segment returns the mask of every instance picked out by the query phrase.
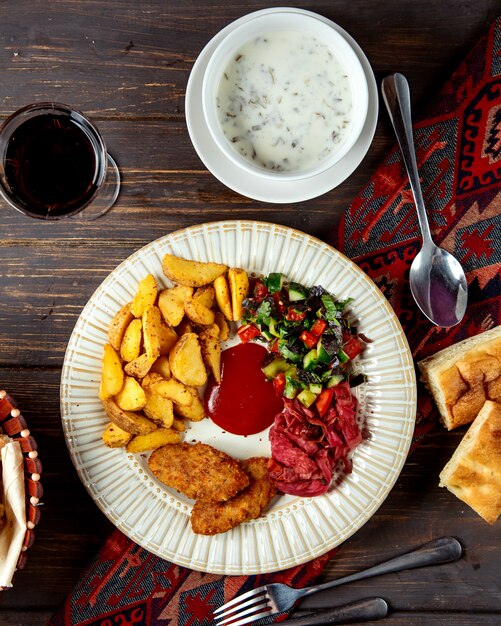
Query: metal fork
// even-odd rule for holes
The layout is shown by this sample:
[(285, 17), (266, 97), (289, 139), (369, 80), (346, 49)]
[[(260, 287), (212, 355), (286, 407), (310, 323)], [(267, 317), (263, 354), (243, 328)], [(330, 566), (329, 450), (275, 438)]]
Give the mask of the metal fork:
[(255, 621), (264, 617), (269, 617), (288, 610), (294, 605), (299, 598), (313, 594), (317, 592), (351, 582), (384, 574), (436, 564), (443, 564), (458, 560), (463, 552), (460, 544), (454, 537), (444, 537), (432, 541), (412, 551), (357, 573), (322, 584), (300, 589), (295, 589), (281, 583), (273, 583), (259, 587), (243, 594), (226, 603), (214, 612), (215, 624), (219, 626), (226, 624), (233, 626), (241, 626)]

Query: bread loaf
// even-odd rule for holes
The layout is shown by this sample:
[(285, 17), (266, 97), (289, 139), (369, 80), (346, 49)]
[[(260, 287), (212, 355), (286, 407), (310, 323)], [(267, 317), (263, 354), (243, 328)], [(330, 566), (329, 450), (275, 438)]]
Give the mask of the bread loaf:
[(466, 503), (489, 523), (493, 524), (501, 512), (501, 405), (491, 401), (486, 401), (475, 420), (468, 430), (452, 457), (440, 474), (440, 486), (445, 487), (457, 497)]
[(441, 419), (445, 427), (449, 430), (473, 422), (486, 400), (501, 402), (501, 325), (493, 329), (444, 349), (418, 363), (423, 380), (431, 392), (439, 410)]

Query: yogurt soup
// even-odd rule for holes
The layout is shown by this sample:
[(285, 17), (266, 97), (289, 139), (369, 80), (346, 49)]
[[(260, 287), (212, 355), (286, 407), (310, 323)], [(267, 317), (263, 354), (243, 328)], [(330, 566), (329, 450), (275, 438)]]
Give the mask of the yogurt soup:
[(310, 170), (332, 154), (345, 138), (351, 121), (352, 95), (349, 80), (343, 67), (328, 46), (311, 35), (293, 31), (279, 31), (253, 39), (240, 48), (226, 67), (217, 90), (217, 108), (219, 121), (224, 134), (234, 149), (256, 166), (268, 170), (290, 172)]

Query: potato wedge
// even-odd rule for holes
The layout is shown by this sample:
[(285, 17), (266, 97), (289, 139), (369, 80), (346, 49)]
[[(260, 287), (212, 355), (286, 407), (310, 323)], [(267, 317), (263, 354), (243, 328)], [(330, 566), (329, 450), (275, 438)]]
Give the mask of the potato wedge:
[(213, 306), (215, 298), (215, 290), (213, 285), (205, 285), (205, 286), (197, 288), (193, 296), (193, 300), (196, 301), (204, 306), (210, 310)]
[(161, 291), (158, 300), (158, 306), (165, 321), (169, 324), (174, 327), (179, 325), (184, 316), (184, 302), (190, 299), (193, 293), (193, 288), (182, 285), (177, 285), (175, 287)]
[(227, 279), (225, 275), (220, 275), (214, 282), (215, 296), (218, 307), (227, 320), (233, 320), (233, 316), (230, 291)]
[(201, 421), (205, 416), (205, 411), (203, 403), (197, 388), (193, 387), (186, 387), (186, 388), (192, 399), (192, 403), (188, 406), (184, 406), (174, 403), (173, 407), (176, 414), (186, 419), (193, 421)]
[(207, 368), (213, 375), (217, 383), (220, 383), (221, 379), (221, 346), (219, 336), (220, 332), (217, 324), (213, 324), (199, 334), (199, 339), (201, 350), (203, 360)]
[(161, 342), (160, 338), (162, 321), (160, 311), (157, 306), (152, 305), (147, 307), (142, 315), (143, 341), (146, 354), (151, 359), (156, 360), (160, 355), (160, 350)]
[(142, 323), (141, 319), (134, 319), (130, 323), (125, 331), (120, 348), (120, 356), (124, 361), (129, 362), (137, 359), (141, 352), (141, 346), (143, 333), (142, 332)]
[(124, 373), (120, 359), (114, 348), (109, 344), (105, 344), (103, 353), (102, 368), (102, 377), (99, 397), (101, 400), (105, 400), (117, 394), (122, 389), (124, 382)]
[(179, 337), (183, 335), (183, 334), (192, 333), (194, 332), (194, 324), (186, 317), (184, 317), (182, 321), (180, 323), (176, 328), (175, 330), (178, 336)]
[(134, 317), (131, 311), (131, 301), (122, 307), (114, 316), (109, 326), (108, 333), (109, 341), (112, 347), (118, 352), (120, 349), (123, 337), (127, 327), (134, 318)]
[(141, 382), (141, 386), (145, 389), (149, 388), (151, 385), (157, 382), (164, 380), (164, 379), (160, 374), (153, 372), (150, 371), (142, 380)]
[(184, 432), (186, 429), (186, 425), (184, 419), (181, 419), (177, 417), (174, 417), (171, 427), (175, 430), (179, 432)]
[(187, 390), (186, 386), (176, 380), (171, 378), (172, 379), (152, 382), (147, 386), (150, 392), (158, 394), (183, 406), (189, 406), (193, 401), (191, 394)]
[(156, 359), (149, 358), (147, 354), (143, 353), (136, 359), (126, 364), (124, 369), (127, 374), (136, 378), (142, 378), (147, 375), (151, 367)]
[(171, 375), (169, 363), (169, 359), (167, 355), (162, 355), (156, 360), (150, 369), (150, 373), (156, 373), (166, 379), (170, 379)]
[(148, 388), (145, 389), (146, 399), (146, 404), (143, 409), (144, 412), (147, 417), (163, 427), (170, 427), (172, 424), (174, 419), (173, 408), (173, 404), (171, 400), (153, 392)]
[(214, 323), (214, 312), (202, 304), (197, 300), (192, 299), (186, 302), (184, 306), (186, 315), (191, 321), (202, 326), (206, 326)]
[(167, 253), (162, 260), (162, 267), (165, 275), (173, 281), (182, 285), (193, 287), (200, 287), (211, 283), (220, 275), (227, 271), (227, 266), (220, 264), (208, 262), (207, 263), (183, 259)]
[(158, 287), (155, 279), (152, 274), (148, 274), (145, 278), (141, 280), (138, 286), (137, 291), (132, 302), (131, 309), (132, 314), (137, 318), (141, 318), (147, 307), (154, 305), (157, 295)]
[(132, 434), (125, 431), (115, 424), (110, 422), (105, 430), (102, 435), (103, 442), (107, 447), (114, 448), (118, 448), (125, 447), (129, 442), (133, 436)]
[(247, 273), (245, 270), (238, 268), (231, 268), (228, 272), (228, 280), (230, 289), (232, 306), (233, 320), (238, 321), (243, 317), (243, 309), (242, 302), (247, 297), (249, 290), (249, 281)]
[(147, 434), (151, 432), (157, 428), (156, 424), (139, 413), (135, 413), (130, 411), (126, 411), (120, 408), (113, 399), (109, 398), (102, 401), (104, 408), (109, 419), (123, 430), (134, 435)]
[(160, 355), (168, 355), (170, 351), (176, 343), (178, 339), (177, 333), (161, 319), (160, 324)]
[(228, 340), (230, 333), (230, 328), (228, 323), (224, 315), (219, 311), (215, 311), (215, 318), (214, 322), (219, 328), (219, 337), (220, 341), (224, 341)]
[(140, 411), (146, 404), (146, 396), (144, 390), (135, 378), (127, 376), (120, 392), (115, 397), (116, 404), (122, 409), (128, 411)]
[(204, 385), (207, 381), (207, 372), (202, 357), (201, 350), (197, 335), (194, 333), (186, 333), (180, 337), (176, 344), (169, 354), (169, 363), (172, 374), (175, 378), (186, 385), (198, 387)]
[(127, 452), (132, 453), (139, 453), (158, 448), (164, 445), (178, 443), (181, 441), (181, 437), (180, 433), (173, 429), (169, 428), (159, 428), (152, 433), (133, 437), (126, 447)]

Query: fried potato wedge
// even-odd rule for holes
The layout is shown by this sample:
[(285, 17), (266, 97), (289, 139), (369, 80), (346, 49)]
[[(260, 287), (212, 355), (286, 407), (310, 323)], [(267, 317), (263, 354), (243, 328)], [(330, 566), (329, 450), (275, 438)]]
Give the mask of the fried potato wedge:
[(238, 268), (231, 268), (228, 273), (228, 280), (230, 289), (232, 306), (233, 320), (238, 321), (243, 317), (243, 308), (242, 304), (244, 299), (247, 297), (249, 290), (249, 281), (247, 273), (245, 270)]
[(168, 355), (170, 351), (177, 341), (178, 339), (177, 333), (170, 327), (161, 319), (160, 324), (160, 355)]
[(146, 400), (146, 404), (143, 409), (146, 416), (150, 419), (164, 427), (169, 428), (172, 424), (174, 419), (173, 404), (171, 400), (151, 391), (149, 388), (145, 388)]
[(146, 308), (142, 316), (143, 338), (144, 348), (147, 355), (150, 359), (156, 360), (160, 355), (161, 339), (160, 341), (161, 327), (161, 322), (162, 322), (160, 310), (155, 306), (153, 305)]
[(230, 290), (227, 279), (225, 275), (220, 275), (214, 282), (215, 296), (218, 307), (227, 320), (233, 320), (233, 315)]
[(137, 318), (141, 318), (147, 307), (154, 305), (157, 297), (158, 287), (155, 278), (152, 274), (148, 274), (145, 278), (141, 280), (138, 286), (137, 291), (132, 302), (131, 309), (132, 314)]
[(209, 262), (205, 263), (192, 260), (183, 259), (167, 253), (162, 260), (162, 267), (165, 275), (173, 281), (182, 285), (193, 287), (200, 287), (211, 283), (220, 275), (227, 271), (227, 266), (220, 264)]
[(156, 430), (157, 426), (156, 424), (139, 413), (135, 413), (130, 411), (126, 411), (120, 408), (113, 399), (109, 398), (102, 401), (104, 408), (109, 419), (123, 430), (134, 435), (147, 434)]
[(184, 303), (192, 297), (193, 293), (193, 288), (182, 285), (176, 285), (178, 286), (161, 291), (158, 298), (158, 306), (165, 321), (174, 328), (179, 325), (184, 316)]
[(159, 428), (151, 433), (133, 437), (126, 447), (127, 452), (132, 453), (139, 453), (158, 448), (164, 445), (178, 443), (181, 441), (181, 437), (180, 433), (173, 429), (169, 428)]
[(103, 442), (107, 447), (114, 448), (118, 448), (125, 447), (129, 442), (133, 436), (132, 434), (125, 431), (118, 426), (112, 422), (110, 422), (107, 427), (104, 431), (102, 435)]
[(186, 317), (184, 317), (178, 326), (177, 326), (175, 330), (179, 338), (181, 335), (189, 333), (193, 333), (195, 329), (194, 324)]
[(169, 363), (172, 374), (175, 378), (186, 385), (196, 387), (204, 385), (207, 381), (207, 372), (203, 360), (200, 345), (196, 333), (186, 333), (180, 337), (169, 355)]
[(141, 346), (143, 333), (142, 332), (142, 323), (141, 319), (136, 319), (134, 318), (127, 327), (123, 336), (120, 348), (120, 356), (124, 361), (129, 362), (138, 358), (141, 352)]
[(221, 346), (219, 336), (220, 332), (217, 324), (213, 324), (199, 334), (199, 339), (203, 360), (207, 368), (213, 375), (217, 383), (220, 383), (221, 379)]
[(126, 411), (140, 411), (146, 404), (146, 396), (144, 390), (135, 378), (127, 376), (120, 392), (115, 397), (116, 404), (122, 409)]
[(186, 302), (184, 306), (186, 315), (192, 322), (199, 325), (206, 326), (214, 323), (214, 319), (215, 317), (214, 312), (205, 306), (197, 300), (193, 299)]
[(136, 378), (142, 378), (147, 375), (149, 371), (156, 359), (151, 359), (145, 352), (136, 359), (126, 364), (124, 369), (127, 374)]
[(193, 387), (186, 387), (192, 399), (192, 403), (190, 405), (186, 406), (175, 403), (173, 404), (174, 412), (183, 418), (192, 421), (200, 421), (205, 418), (205, 411), (203, 403), (197, 388)]
[(215, 298), (215, 288), (211, 285), (205, 285), (205, 286), (197, 288), (193, 295), (193, 300), (196, 301), (204, 306), (210, 310), (213, 306)]
[(188, 406), (192, 404), (193, 400), (192, 396), (188, 391), (185, 385), (172, 378), (170, 379), (151, 382), (148, 387), (151, 392), (161, 395), (179, 405)]
[(101, 400), (106, 400), (106, 399), (116, 395), (122, 389), (124, 382), (124, 373), (120, 359), (114, 348), (109, 344), (105, 344), (103, 353), (102, 368), (102, 376), (99, 396)]
[(230, 329), (225, 317), (221, 311), (215, 311), (215, 322), (219, 328), (219, 338), (222, 342), (228, 340), (230, 333)]
[(177, 417), (174, 417), (172, 424), (172, 428), (177, 431), (180, 432), (184, 432), (186, 429), (186, 425), (184, 420)]
[(109, 325), (108, 334), (110, 344), (117, 352), (120, 351), (122, 340), (127, 327), (134, 318), (134, 317), (131, 311), (131, 301), (122, 307), (115, 315)]
[(169, 359), (167, 355), (162, 355), (154, 362), (150, 369), (150, 373), (156, 373), (163, 377), (163, 378), (168, 379), (171, 377), (171, 373), (169, 363)]

